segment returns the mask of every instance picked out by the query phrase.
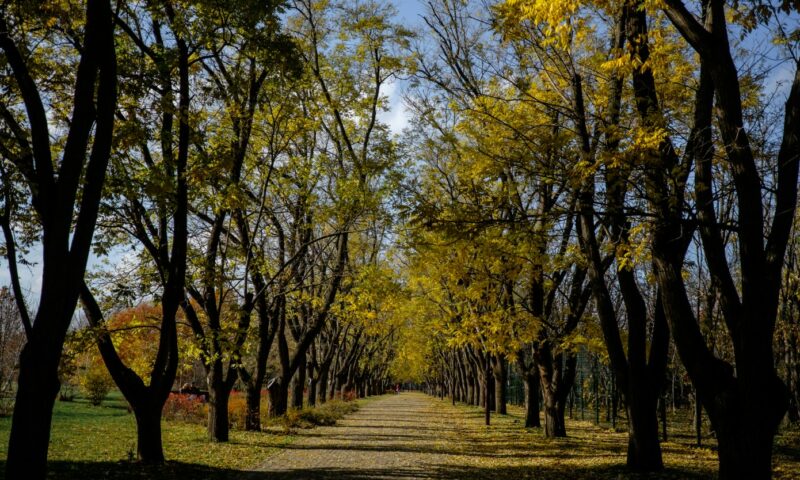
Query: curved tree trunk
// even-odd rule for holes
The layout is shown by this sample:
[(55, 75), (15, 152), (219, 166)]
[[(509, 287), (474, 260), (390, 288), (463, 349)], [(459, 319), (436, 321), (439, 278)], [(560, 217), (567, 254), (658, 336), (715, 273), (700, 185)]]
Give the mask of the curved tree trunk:
[(19, 86), (25, 105), (27, 131), (23, 135), (30, 135), (31, 155), (28, 159), (31, 178), (28, 182), (32, 205), (39, 217), (43, 268), (38, 312), (32, 325), (26, 311), (23, 318), (27, 339), (20, 356), (17, 392), (8, 443), (6, 476), (9, 480), (26, 479), (40, 480), (46, 477), (48, 448), (54, 403), (59, 390), (58, 369), (65, 339), (78, 299), (78, 285), (83, 279), (95, 229), (111, 149), (117, 100), (117, 64), (111, 5), (109, 1), (89, 0), (86, 4), (85, 26), (73, 95), (72, 114), (68, 122), (67, 144), (59, 159), (53, 159), (47, 117), (40, 92), (30, 75), (26, 59), (11, 34), (6, 18), (0, 19), (0, 42), (5, 64)]

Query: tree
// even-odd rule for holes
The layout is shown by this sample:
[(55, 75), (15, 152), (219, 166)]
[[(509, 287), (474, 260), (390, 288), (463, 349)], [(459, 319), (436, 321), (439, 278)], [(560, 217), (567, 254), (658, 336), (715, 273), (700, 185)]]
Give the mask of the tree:
[[(185, 40), (176, 35), (174, 47), (165, 43), (162, 17), (170, 30), (175, 30), (175, 14), (170, 3), (164, 3), (147, 15), (135, 6), (116, 13), (116, 22), (125, 33), (126, 63), (120, 74), (126, 79), (138, 77), (146, 71), (149, 82), (126, 82), (121, 90), (121, 102), (117, 114), (120, 126), (115, 147), (110, 178), (101, 211), (103, 240), (96, 242), (100, 251), (106, 250), (115, 241), (122, 244), (137, 241), (155, 269), (156, 282), (160, 290), (161, 323), (156, 341), (157, 351), (148, 373), (131, 367), (130, 359), (120, 355), (107, 329), (103, 311), (88, 285), (83, 283), (80, 294), (85, 314), (91, 326), (98, 329), (97, 345), (111, 376), (134, 411), (137, 423), (137, 454), (142, 462), (158, 464), (164, 461), (161, 433), (161, 412), (173, 386), (178, 364), (177, 314), (184, 297), (187, 255), (188, 173), (190, 129), (189, 52)], [(154, 115), (141, 107), (141, 98), (150, 98), (159, 107)], [(158, 138), (152, 138), (150, 125), (158, 125)], [(153, 44), (146, 44), (148, 26)], [(177, 116), (177, 142), (173, 139)], [(123, 279), (122, 286), (131, 279)]]
[(8, 287), (0, 287), (0, 408), (4, 414), (10, 414), (14, 391), (13, 387), (16, 379), (18, 358), (25, 341), (25, 335), (18, 308), (18, 304)]
[[(566, 109), (559, 104), (563, 98), (548, 85), (541, 58), (558, 58), (533, 27), (521, 31), (496, 11), (484, 21), (474, 6), (460, 2), (430, 2), (426, 22), (438, 45), (440, 54), (434, 57), (420, 53), (418, 76), (434, 88), (437, 93), (416, 101), (421, 118), (439, 138), (427, 141), (452, 146), (458, 159), (451, 164), (442, 160), (442, 155), (428, 145), (436, 159), (420, 155), (433, 166), (434, 185), (448, 185), (449, 200), (428, 191), (419, 196), (418, 214), (426, 224), (475, 243), (474, 237), (503, 236), (508, 245), (500, 261), (523, 271), (498, 280), (509, 293), (506, 306), (520, 308), (538, 321), (538, 332), (516, 352), (511, 352), (522, 371), (527, 391), (534, 396), (526, 421), (529, 426), (538, 423), (539, 384), (531, 388), (531, 382), (540, 383), (545, 402), (545, 433), (549, 436), (566, 436), (563, 413), (575, 376), (575, 353), (559, 347), (575, 334), (590, 297), (586, 277), (587, 267), (577, 254), (574, 207), (577, 190), (569, 175), (569, 132), (561, 125)], [(494, 361), (497, 388), (504, 384), (503, 362)], [(499, 46), (490, 35), (502, 32), (504, 40)], [(502, 410), (502, 390), (494, 395), (501, 399)]]
[[(674, 202), (684, 202), (684, 191), (679, 185), (652, 195), (651, 207), (660, 219), (653, 233), (653, 250), (666, 313), (678, 351), (719, 439), (720, 478), (771, 478), (772, 442), (788, 404), (787, 390), (776, 373), (773, 346), (782, 273), (797, 201), (798, 168), (800, 161), (800, 73), (796, 52), (790, 43), (785, 47), (794, 69), (793, 81), (785, 101), (782, 130), (777, 133), (776, 150), (763, 152), (767, 170), (758, 169), (752, 131), (744, 118), (743, 83), (733, 58), (726, 4), (717, 0), (703, 3), (700, 20), (680, 1), (670, 0), (662, 8), (676, 29), (700, 57), (699, 84), (695, 99), (690, 148), (696, 152), (694, 167), (694, 198), (690, 213), (697, 216), (706, 266), (719, 290), (720, 307), (733, 347), (735, 366), (716, 357), (705, 342), (688, 299), (681, 271), (683, 256), (675, 241), (686, 236), (682, 213)], [(711, 174), (717, 138), (725, 167), (734, 181), (737, 256), (733, 257), (721, 246), (723, 235), (713, 191), (716, 181)], [(668, 138), (663, 140), (655, 157), (658, 161), (649, 178), (649, 191), (655, 190), (656, 182), (666, 180), (677, 159), (671, 154)], [(640, 75), (638, 100), (643, 114), (654, 116), (661, 113), (646, 71)], [(632, 21), (631, 29), (646, 34), (645, 18), (640, 13)], [(780, 11), (773, 11), (781, 39), (780, 16), (793, 10), (788, 4)], [(640, 44), (638, 58), (646, 60), (646, 47)], [(738, 270), (739, 284), (734, 279), (733, 269)]]
[[(12, 156), (3, 158), (22, 173), (41, 230), (43, 258), (43, 272), (39, 306), (33, 321), (24, 323), (27, 341), (21, 353), (17, 396), (12, 423), (6, 472), (7, 478), (44, 479), (53, 405), (59, 388), (57, 372), (65, 336), (73, 315), (91, 244), (111, 147), (117, 93), (115, 42), (110, 1), (88, 0), (85, 9), (85, 22), (82, 30), (65, 29), (75, 33), (81, 50), (63, 53), (78, 61), (70, 98), (54, 97), (57, 115), (48, 117), (44, 98), (53, 92), (41, 92), (30, 58), (22, 52), (34, 52), (37, 40), (26, 35), (30, 27), (45, 26), (41, 31), (55, 36), (38, 40), (59, 42), (53, 26), (47, 28), (48, 12), (28, 3), (3, 4), (0, 25), (0, 47), (5, 52), (6, 66), (13, 74), (18, 103), (13, 108), (21, 115), (8, 114), (3, 116), (3, 127), (13, 141)], [(65, 107), (73, 109), (71, 114), (61, 115)]]
[[(405, 67), (397, 49), (406, 41), (408, 33), (390, 20), (391, 8), (374, 2), (365, 2), (337, 10), (323, 2), (298, 1), (293, 4), (297, 14), (292, 24), (298, 38), (299, 50), (306, 65), (311, 96), (301, 97), (308, 102), (308, 110), (320, 113), (320, 131), (304, 137), (296, 157), (306, 161), (305, 172), (312, 172), (319, 168), (328, 184), (318, 197), (312, 194), (316, 180), (299, 171), (293, 187), (297, 193), (283, 230), (287, 233), (286, 253), (297, 259), (288, 273), (295, 290), (285, 315), (280, 315), (277, 334), (280, 372), (270, 386), (270, 413), (280, 415), (288, 408), (288, 385), (295, 373), (304, 376), (308, 350), (325, 325), (341, 287), (347, 265), (351, 230), (357, 228), (365, 211), (376, 205), (383, 175), (394, 160), (392, 144), (386, 140), (386, 129), (377, 119), (383, 107), (382, 87)], [(294, 351), (290, 351), (288, 333), (296, 344)], [(319, 198), (320, 206), (311, 202)]]

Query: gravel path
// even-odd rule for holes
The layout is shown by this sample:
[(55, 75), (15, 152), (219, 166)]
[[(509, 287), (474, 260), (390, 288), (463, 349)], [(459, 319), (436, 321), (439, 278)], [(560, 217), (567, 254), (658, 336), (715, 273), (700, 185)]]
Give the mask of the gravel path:
[[(661, 474), (644, 476), (628, 473), (625, 468), (626, 433), (609, 431), (586, 422), (569, 421), (570, 438), (546, 439), (540, 431), (523, 429), (519, 408), (508, 415), (493, 416), (491, 428), (484, 426), (483, 411), (474, 407), (458, 406), (418, 393), (402, 393), (377, 398), (368, 402), (358, 411), (339, 421), (338, 425), (299, 431), (298, 439), (267, 458), (250, 476), (251, 480), (352, 480), (385, 479), (424, 480), (643, 480), (707, 480), (715, 477), (715, 454), (712, 450), (690, 449), (670, 441), (664, 444), (665, 458), (669, 465), (681, 465), (680, 469), (670, 467)], [(786, 475), (776, 475), (776, 479), (800, 478), (790, 473)]]
[(260, 466), (254, 478), (284, 480), (293, 479), (325, 480), (388, 479), (440, 479), (451, 478), (447, 465), (460, 464), (459, 457), (465, 455), (470, 442), (463, 439), (460, 424), (454, 416), (460, 416), (464, 413), (453, 410), (443, 412), (441, 403), (430, 397), (417, 393), (402, 393), (384, 397), (370, 402), (332, 427), (320, 427), (298, 433), (300, 438)]

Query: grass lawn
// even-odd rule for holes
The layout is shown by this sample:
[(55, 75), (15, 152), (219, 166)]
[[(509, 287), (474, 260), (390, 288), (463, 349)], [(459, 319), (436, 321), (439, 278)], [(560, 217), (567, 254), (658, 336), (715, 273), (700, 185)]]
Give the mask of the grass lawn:
[[(478, 451), (472, 452), (471, 467), (497, 472), (495, 478), (551, 480), (572, 479), (591, 480), (608, 478), (613, 480), (644, 479), (706, 480), (715, 478), (718, 467), (716, 442), (710, 434), (704, 435), (702, 448), (694, 446), (695, 440), (689, 417), (677, 415), (668, 420), (669, 441), (662, 443), (662, 452), (666, 469), (663, 473), (639, 476), (626, 471), (625, 466), (628, 435), (624, 418), (618, 421), (616, 431), (604, 423), (597, 425), (588, 420), (566, 420), (568, 438), (551, 439), (545, 438), (542, 429), (524, 429), (524, 411), (519, 407), (509, 406), (509, 415), (492, 415), (490, 428), (482, 425), (484, 412), (476, 407), (460, 404), (455, 407), (464, 414), (462, 428)], [(796, 430), (784, 430), (776, 439), (773, 460), (773, 480), (800, 480), (800, 432)]]
[[(292, 436), (278, 431), (274, 433), (257, 433), (232, 430), (229, 443), (212, 443), (207, 440), (205, 426), (181, 422), (163, 422), (163, 442), (168, 464), (160, 468), (142, 466), (133, 461), (136, 456), (136, 434), (135, 419), (127, 410), (124, 402), (117, 392), (98, 407), (91, 406), (86, 400), (77, 399), (73, 402), (56, 402), (54, 412), (49, 455), (49, 478), (64, 479), (117, 479), (234, 478), (263, 460), (270, 453), (292, 441)], [(11, 423), (10, 418), (1, 418), (0, 423), (0, 458), (5, 459), (7, 452), (7, 441)], [(0, 479), (4, 474), (4, 468), (0, 468)]]

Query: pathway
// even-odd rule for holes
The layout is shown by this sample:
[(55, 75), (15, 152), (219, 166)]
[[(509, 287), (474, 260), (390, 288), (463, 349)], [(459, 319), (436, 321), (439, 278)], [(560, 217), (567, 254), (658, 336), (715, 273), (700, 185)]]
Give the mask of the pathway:
[(370, 402), (332, 427), (321, 427), (299, 432), (300, 439), (285, 447), (285, 451), (270, 457), (259, 469), (263, 474), (256, 477), (285, 480), (308, 480), (403, 479), (436, 479), (465, 478), (460, 476), (449, 476), (447, 465), (462, 463), (456, 458), (467, 455), (467, 444), (455, 416), (467, 415), (462, 411), (453, 409), (444, 411), (439, 401), (419, 393), (402, 393), (398, 395), (388, 395)]
[[(624, 479), (635, 478), (624, 473), (626, 433), (612, 433), (596, 428), (588, 422), (571, 422), (570, 429), (574, 437), (561, 439), (545, 439), (540, 432), (526, 431), (521, 425), (522, 418), (517, 415), (493, 416), (491, 428), (484, 426), (483, 411), (473, 407), (458, 406), (418, 393), (402, 393), (398, 395), (387, 395), (367, 402), (359, 411), (344, 418), (335, 426), (300, 431), (296, 441), (284, 447), (282, 451), (267, 458), (252, 474), (252, 480), (365, 480), (369, 479), (436, 480), (571, 480)], [(651, 478), (706, 479), (709, 475), (669, 471)], [(694, 452), (689, 451), (692, 460), (697, 461)]]

